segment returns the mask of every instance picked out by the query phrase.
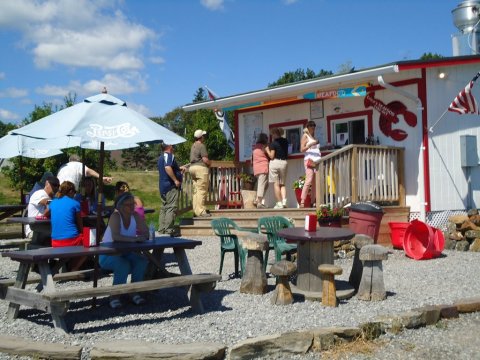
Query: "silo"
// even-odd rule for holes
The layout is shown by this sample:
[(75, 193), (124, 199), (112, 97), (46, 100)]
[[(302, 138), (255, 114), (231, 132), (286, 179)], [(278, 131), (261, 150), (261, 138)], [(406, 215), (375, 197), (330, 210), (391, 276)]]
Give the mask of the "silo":
[(469, 1), (464, 1), (458, 4), (456, 8), (452, 10), (453, 22), (460, 32), (456, 34), (452, 35), (453, 56), (470, 55), (480, 54), (480, 29), (479, 25), (480, 21), (480, 1), (468, 0)]

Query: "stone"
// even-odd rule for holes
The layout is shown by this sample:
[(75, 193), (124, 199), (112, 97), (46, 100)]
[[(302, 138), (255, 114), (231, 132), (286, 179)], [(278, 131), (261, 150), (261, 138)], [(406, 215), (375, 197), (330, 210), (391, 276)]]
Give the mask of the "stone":
[(467, 298), (456, 301), (453, 305), (456, 307), (459, 313), (465, 313), (476, 312), (480, 311), (480, 296), (476, 296), (476, 297)]
[(464, 233), (464, 234), (467, 239), (471, 239), (480, 238), (480, 230), (469, 230)]
[(291, 332), (280, 334), (267, 335), (244, 340), (236, 344), (230, 348), (230, 354), (229, 359), (236, 360), (266, 358), (288, 358), (289, 356), (305, 354), (308, 352), (312, 345), (313, 341), (313, 335), (311, 331), (304, 331), (302, 332)]
[(470, 246), (470, 244), (469, 242), (465, 240), (460, 240), (462, 241), (457, 241), (455, 248), (455, 250), (460, 251), (468, 251)]
[(318, 268), (322, 278), (322, 304), (325, 306), (335, 307), (338, 306), (338, 300), (336, 296), (336, 289), (334, 275), (338, 275), (342, 274), (343, 270), (341, 267), (335, 265), (329, 264), (321, 264)]
[(444, 249), (449, 250), (454, 250), (457, 242), (454, 240), (452, 240), (447, 237), (445, 237)]
[(363, 246), (368, 245), (374, 244), (374, 240), (371, 236), (361, 234), (357, 234), (352, 240), (352, 244), (355, 249), (353, 263), (351, 271), (349, 277), (349, 282), (355, 289), (357, 292), (359, 287), (362, 276), (363, 269), (363, 265), (359, 257), (360, 251)]
[(469, 217), (476, 216), (474, 215), (479, 215), (478, 209), (474, 208), (469, 210), (468, 209), (467, 216)]
[(471, 215), (470, 220), (471, 222), (478, 226), (480, 226), (480, 215), (477, 214), (472, 216)]
[(439, 309), (441, 314), (441, 318), (447, 318), (445, 319), (452, 318), (458, 318), (459, 316), (458, 310), (456, 306), (448, 304), (443, 304), (441, 305), (436, 305)]
[(409, 329), (414, 328), (425, 326), (426, 322), (422, 311), (414, 310), (410, 310), (408, 311), (404, 311), (396, 314), (379, 316), (374, 319), (377, 322), (382, 322), (385, 330), (392, 333), (399, 333), (405, 328)]
[(458, 227), (459, 226), (465, 221), (468, 221), (469, 219), (470, 218), (466, 215), (453, 215), (448, 218), (448, 221), (455, 223)]
[(464, 232), (470, 230), (478, 230), (478, 227), (471, 221), (464, 221), (460, 227), (460, 231)]
[(357, 294), (357, 298), (361, 300), (372, 301), (378, 301), (386, 299), (386, 292), (384, 282), (382, 260), (388, 259), (389, 251), (383, 246), (375, 244), (376, 245), (365, 245), (360, 251), (359, 259), (363, 261), (363, 269), (362, 276)]
[(286, 260), (282, 260), (276, 263), (271, 266), (270, 271), (271, 274), (277, 276), (276, 287), (274, 291), (271, 299), (271, 303), (275, 305), (287, 305), (293, 303), (293, 295), (289, 283), (289, 277), (295, 273), (296, 269), (296, 264)]
[(55, 359), (81, 359), (82, 347), (80, 346), (73, 346), (57, 343), (52, 343), (38, 342), (22, 338), (4, 335), (0, 335), (0, 353), (7, 353), (22, 356), (29, 356), (32, 358), (39, 358), (38, 355), (42, 353), (42, 358)]
[(480, 238), (477, 238), (470, 244), (469, 251), (476, 252), (480, 252)]
[(457, 231), (456, 232), (450, 233), (448, 238), (452, 240), (459, 241), (463, 240), (464, 238), (462, 233)]
[(437, 306), (431, 305), (427, 305), (422, 307), (413, 309), (412, 310), (421, 312), (422, 314), (423, 320), (427, 326), (436, 324), (439, 320), (441, 315), (440, 310)]
[(162, 359), (180, 359), (184, 360), (205, 359), (223, 359), (225, 355), (226, 346), (218, 343), (167, 344), (162, 344), (132, 340), (109, 340), (111, 341), (98, 343), (94, 345), (90, 353), (90, 358), (94, 360), (119, 359), (151, 359), (155, 358)]
[(361, 328), (343, 327), (330, 327), (324, 328), (312, 329), (313, 333), (313, 344), (311, 350), (317, 352), (327, 350), (341, 343), (349, 342), (361, 337), (362, 333)]

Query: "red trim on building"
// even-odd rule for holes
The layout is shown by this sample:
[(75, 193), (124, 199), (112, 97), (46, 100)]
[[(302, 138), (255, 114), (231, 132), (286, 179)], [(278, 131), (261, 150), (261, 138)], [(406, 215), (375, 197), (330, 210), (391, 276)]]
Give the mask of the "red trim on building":
[(424, 62), (402, 63), (403, 62), (398, 63), (398, 67), (400, 71), (410, 70), (415, 69), (421, 69), (450, 66), (463, 65), (475, 63), (480, 63), (480, 57), (466, 58), (457, 58), (449, 58), (441, 61), (441, 59), (429, 62)]
[(331, 121), (347, 118), (350, 118), (360, 116), (367, 116), (367, 127), (368, 133), (369, 135), (373, 133), (373, 111), (371, 110), (366, 110), (362, 111), (359, 111), (347, 113), (337, 114), (331, 115), (326, 117), (327, 123), (327, 141), (328, 143), (332, 143), (331, 134)]

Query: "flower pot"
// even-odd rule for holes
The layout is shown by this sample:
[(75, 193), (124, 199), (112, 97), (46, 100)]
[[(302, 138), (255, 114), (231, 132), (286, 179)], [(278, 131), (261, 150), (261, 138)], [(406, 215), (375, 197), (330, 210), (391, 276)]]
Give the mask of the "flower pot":
[(326, 218), (318, 218), (318, 223), (320, 227), (335, 227), (340, 228), (341, 226), (342, 218), (340, 217), (328, 217)]
[[(296, 198), (299, 205), (300, 205), (301, 201), (301, 199), (302, 189), (294, 189)], [(308, 194), (304, 202), (304, 207), (306, 208), (310, 208), (311, 206), (311, 198)]]
[(254, 190), (255, 183), (251, 182), (249, 182), (243, 181), (242, 188), (244, 190)]

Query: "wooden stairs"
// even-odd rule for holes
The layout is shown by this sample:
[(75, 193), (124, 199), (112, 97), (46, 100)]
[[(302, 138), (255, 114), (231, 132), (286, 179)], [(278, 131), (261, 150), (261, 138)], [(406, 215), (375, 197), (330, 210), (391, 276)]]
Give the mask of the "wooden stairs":
[[(201, 218), (197, 217), (191, 218), (181, 218), (180, 224), (181, 234), (183, 237), (194, 236), (214, 236), (210, 223), (213, 218), (226, 217), (235, 221), (240, 227), (253, 228), (257, 228), (257, 222), (260, 217), (279, 215), (291, 218), (295, 221), (295, 226), (303, 228), (306, 215), (315, 213), (315, 208), (287, 208), (283, 209), (231, 209), (211, 210), (212, 217), (206, 218)], [(388, 222), (408, 222), (409, 216), (409, 207), (392, 206), (383, 208), (384, 214), (380, 228), (378, 243), (387, 246), (391, 246), (390, 233)], [(343, 226), (348, 227), (348, 218), (344, 218)]]

